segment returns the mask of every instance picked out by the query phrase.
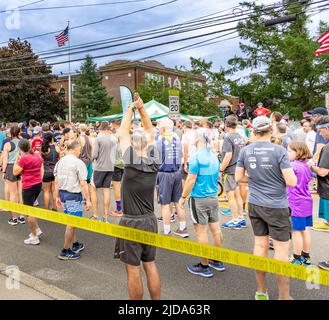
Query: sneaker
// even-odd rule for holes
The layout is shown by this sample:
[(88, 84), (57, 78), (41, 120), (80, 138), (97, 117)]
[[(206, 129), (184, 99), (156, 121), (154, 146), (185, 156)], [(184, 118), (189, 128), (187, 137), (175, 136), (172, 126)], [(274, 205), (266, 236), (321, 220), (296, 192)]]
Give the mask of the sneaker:
[(246, 221), (245, 219), (240, 219), (239, 221), (241, 228), (247, 228)]
[(36, 236), (30, 235), (28, 239), (24, 240), (24, 244), (29, 245), (39, 245), (40, 243), (39, 238)]
[(166, 236), (172, 236), (172, 232), (171, 231), (167, 234), (164, 233), (164, 231), (161, 233)]
[(219, 261), (217, 261), (209, 260), (209, 266), (214, 269), (218, 271), (222, 271), (221, 272), (226, 270), (224, 265), (223, 262)]
[(123, 211), (121, 209), (120, 211), (116, 210), (110, 213), (111, 216), (120, 217), (123, 215)]
[(201, 264), (201, 263), (194, 265), (192, 264), (188, 265), (188, 267), (187, 268), (190, 273), (204, 277), (208, 278), (213, 276), (214, 275), (212, 269), (208, 266), (207, 268), (203, 268)]
[(39, 204), (38, 200), (35, 200), (34, 204), (32, 205), (36, 207), (40, 205)]
[(178, 229), (175, 231), (173, 231), (174, 234), (179, 236), (183, 238), (187, 238), (189, 237), (189, 233), (187, 232), (187, 228), (186, 228), (183, 230)]
[(15, 218), (11, 218), (8, 220), (8, 224), (13, 225), (11, 226), (16, 226), (18, 224), (18, 220)]
[[(43, 235), (43, 233), (41, 229), (39, 228), (37, 228), (36, 233), (37, 237), (39, 237)], [(34, 235), (31, 233), (30, 232), (29, 237), (32, 237)]]
[(72, 246), (72, 250), (74, 253), (78, 253), (84, 250), (85, 248), (84, 244), (82, 243), (76, 243), (78, 244), (73, 244)]
[(18, 219), (17, 219), (20, 224), (25, 224), (26, 222), (25, 217), (18, 217)]
[(255, 296), (255, 300), (270, 300), (269, 297), (268, 293), (264, 293), (256, 292)]
[(232, 220), (227, 223), (222, 224), (222, 227), (226, 229), (239, 230), (243, 229), (242, 228), (239, 221), (235, 222), (236, 221)]
[(270, 250), (274, 250), (274, 245), (273, 240), (270, 236), (269, 241), (269, 248)]
[(324, 270), (329, 271), (329, 260), (327, 261), (319, 262), (318, 265), (318, 267)]
[(220, 210), (220, 214), (225, 215), (230, 215), (231, 214), (231, 210), (229, 209), (223, 209), (225, 210)]
[(243, 212), (243, 216), (246, 216), (247, 214), (247, 212), (244, 208), (242, 214)]
[(94, 216), (92, 216), (91, 215), (90, 220), (93, 220), (98, 221), (98, 217)]
[(303, 261), (298, 259), (295, 259), (295, 258), (290, 262), (293, 264), (304, 266)]
[(64, 253), (63, 249), (58, 256), (59, 259), (62, 260), (76, 260), (80, 258), (81, 257), (79, 253), (76, 253), (74, 252), (70, 249), (66, 250)]
[(308, 258), (306, 258), (302, 256), (301, 259), (304, 265), (309, 266), (312, 264), (310, 259)]
[[(174, 223), (176, 221), (175, 214), (174, 214), (172, 215), (171, 216), (171, 221), (169, 222)], [(156, 219), (160, 222), (163, 222), (163, 217), (161, 217), (163, 216), (159, 217)]]
[(102, 218), (102, 222), (109, 223), (108, 218), (108, 216), (103, 216)]

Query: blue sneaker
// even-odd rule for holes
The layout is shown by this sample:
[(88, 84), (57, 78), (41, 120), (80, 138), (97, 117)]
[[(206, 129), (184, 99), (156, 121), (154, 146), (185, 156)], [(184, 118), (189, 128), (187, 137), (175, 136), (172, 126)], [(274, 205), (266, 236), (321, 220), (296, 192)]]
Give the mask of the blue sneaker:
[(225, 210), (220, 210), (220, 214), (225, 215), (230, 215), (231, 214), (231, 210), (229, 209), (223, 209)]
[(304, 265), (309, 266), (312, 264), (310, 259), (306, 258), (302, 256), (301, 259)]
[(242, 228), (239, 221), (236, 221), (232, 220), (227, 223), (222, 224), (222, 227), (226, 229), (239, 230), (243, 229)]
[(82, 243), (77, 243), (72, 245), (72, 250), (74, 253), (78, 253), (84, 250), (85, 248), (84, 244)]
[(59, 259), (62, 260), (76, 260), (80, 258), (80, 254), (74, 252), (70, 249), (66, 250), (64, 253), (63, 249), (58, 256)]
[(246, 221), (245, 219), (240, 219), (239, 221), (241, 228), (247, 228)]
[(327, 271), (329, 271), (329, 260), (327, 261), (319, 262), (318, 266), (320, 266), (318, 267)]
[(204, 277), (208, 278), (213, 276), (214, 275), (212, 269), (208, 266), (207, 268), (203, 268), (201, 264), (201, 263), (194, 265), (192, 264), (188, 265), (188, 267), (187, 268), (190, 273)]
[(295, 259), (295, 258), (290, 262), (293, 264), (304, 266), (303, 261), (298, 259)]
[(217, 261), (209, 260), (209, 266), (214, 269), (218, 271), (224, 271), (226, 270), (223, 262), (219, 261)]

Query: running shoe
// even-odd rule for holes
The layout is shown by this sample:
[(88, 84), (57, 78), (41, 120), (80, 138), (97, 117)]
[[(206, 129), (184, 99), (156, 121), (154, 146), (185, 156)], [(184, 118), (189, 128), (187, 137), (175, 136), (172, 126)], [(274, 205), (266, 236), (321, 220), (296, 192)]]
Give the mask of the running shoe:
[(308, 258), (306, 258), (302, 256), (301, 259), (304, 265), (309, 266), (312, 264), (310, 259)]
[(72, 245), (72, 250), (74, 253), (78, 253), (84, 250), (85, 248), (84, 244), (82, 243), (77, 243)]
[(248, 214), (246, 210), (244, 208), (242, 214), (243, 212), (243, 216), (246, 216)]
[(11, 218), (8, 220), (8, 224), (13, 225), (11, 226), (16, 226), (18, 224), (18, 220), (15, 218)]
[(247, 228), (246, 221), (245, 219), (239, 219), (239, 221), (241, 228)]
[[(174, 223), (176, 221), (175, 214), (174, 214), (172, 215), (171, 216), (171, 221), (169, 222)], [(161, 217), (163, 216), (159, 217), (156, 219), (160, 222), (163, 222), (163, 217)]]
[(36, 236), (30, 235), (28, 239), (24, 240), (24, 244), (29, 245), (39, 245), (40, 243), (39, 238)]
[(178, 229), (175, 231), (173, 231), (174, 234), (179, 236), (183, 238), (187, 238), (189, 237), (189, 233), (187, 232), (187, 228), (186, 228), (183, 230)]
[(25, 217), (21, 216), (23, 217), (18, 217), (18, 219), (17, 219), (20, 224), (25, 224), (26, 222)]
[(226, 270), (226, 269), (223, 262), (219, 261), (217, 261), (209, 260), (209, 266), (214, 269), (218, 271), (222, 271), (221, 272)]
[(222, 224), (222, 227), (225, 229), (237, 230), (241, 230), (242, 228), (240, 223), (241, 222), (232, 220), (227, 223)]
[(90, 220), (93, 220), (98, 221), (98, 217), (94, 216), (92, 216), (91, 215)]
[(81, 257), (79, 253), (76, 253), (74, 252), (70, 249), (64, 251), (62, 250), (58, 256), (59, 259), (62, 260), (76, 260), (80, 258)]
[(291, 262), (292, 264), (304, 266), (303, 261), (299, 259), (294, 258)]
[(270, 236), (269, 241), (269, 248), (270, 250), (274, 250), (274, 245), (273, 240)]
[[(36, 233), (37, 237), (39, 237), (43, 235), (43, 233), (41, 229), (39, 228), (37, 228)], [(34, 235), (31, 233), (30, 232), (29, 237), (32, 237)]]
[(121, 209), (120, 211), (116, 210), (112, 212), (111, 211), (110, 215), (115, 217), (119, 217), (123, 216), (123, 212)]
[(329, 260), (327, 261), (319, 262), (318, 265), (318, 267), (324, 270), (329, 271)]
[(269, 297), (268, 293), (266, 293), (256, 292), (255, 296), (255, 300), (270, 300)]
[(108, 218), (108, 216), (103, 216), (102, 218), (102, 222), (109, 223)]
[(190, 273), (204, 277), (209, 278), (214, 276), (212, 269), (208, 266), (207, 268), (203, 268), (201, 264), (201, 263), (194, 265), (192, 264), (188, 265), (188, 267), (187, 268)]
[(34, 204), (32, 205), (36, 207), (40, 205), (39, 204), (38, 200), (35, 200)]
[(231, 214), (231, 210), (229, 209), (223, 209), (225, 210), (220, 210), (220, 214), (225, 215), (230, 215)]

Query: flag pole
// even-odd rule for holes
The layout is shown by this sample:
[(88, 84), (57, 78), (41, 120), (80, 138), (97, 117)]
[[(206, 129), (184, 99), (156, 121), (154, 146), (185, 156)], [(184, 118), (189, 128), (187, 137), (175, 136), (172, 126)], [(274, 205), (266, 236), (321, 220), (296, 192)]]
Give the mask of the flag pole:
[(69, 98), (69, 122), (73, 121), (72, 120), (72, 91), (71, 66), (71, 59), (70, 54), (71, 50), (71, 43), (70, 26), (70, 21), (68, 21), (68, 27), (69, 45), (69, 79), (68, 77), (69, 83), (69, 88), (68, 92)]

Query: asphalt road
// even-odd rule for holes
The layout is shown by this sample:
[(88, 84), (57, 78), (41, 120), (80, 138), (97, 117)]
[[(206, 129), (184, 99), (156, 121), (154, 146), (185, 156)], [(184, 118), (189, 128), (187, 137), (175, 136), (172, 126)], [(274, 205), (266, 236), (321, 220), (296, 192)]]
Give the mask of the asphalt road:
[[(57, 259), (57, 255), (62, 247), (65, 226), (43, 221), (39, 221), (44, 234), (41, 244), (37, 246), (27, 246), (22, 243), (29, 233), (27, 225), (10, 226), (7, 222), (8, 213), (0, 212), (0, 262), (10, 265), (16, 265), (24, 272), (47, 282), (83, 299), (128, 299), (125, 268), (120, 261), (113, 259), (114, 246), (115, 242), (113, 238), (83, 231), (78, 232), (79, 240), (85, 243), (86, 249), (82, 254), (81, 259), (76, 261), (61, 261)], [(162, 282), (162, 299), (177, 300), (223, 300), (253, 300), (255, 291), (255, 282), (254, 271), (231, 265), (226, 265), (227, 270), (221, 273), (216, 271), (213, 278), (207, 279), (188, 273), (186, 266), (190, 263), (198, 262), (199, 258), (158, 249), (157, 260)], [(236, 231), (223, 230), (224, 238), (224, 247), (250, 253), (252, 252), (253, 240), (251, 227)], [(309, 300), (329, 299), (329, 287), (321, 287), (317, 289), (307, 289), (306, 282), (291, 280), (291, 292), (294, 299)], [(329, 233), (312, 232), (313, 240), (311, 253), (312, 261), (316, 263), (320, 260), (329, 259), (329, 251), (327, 250), (329, 242)], [(269, 294), (271, 299), (277, 299), (278, 295), (274, 275), (268, 274), (268, 281)], [(189, 218), (190, 239), (195, 240), (192, 223)], [(231, 218), (220, 215), (220, 222), (226, 222)], [(111, 218), (111, 222), (117, 223), (119, 218)], [(1, 182), (0, 187), (0, 194), (3, 194)], [(146, 288), (145, 299), (149, 298)], [(155, 215), (159, 215), (158, 207)], [(172, 227), (178, 227), (176, 222)], [(160, 223), (160, 232), (163, 227)]]

